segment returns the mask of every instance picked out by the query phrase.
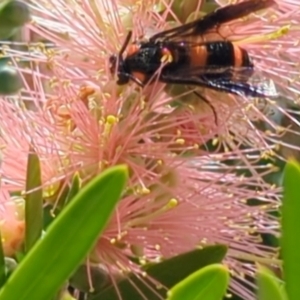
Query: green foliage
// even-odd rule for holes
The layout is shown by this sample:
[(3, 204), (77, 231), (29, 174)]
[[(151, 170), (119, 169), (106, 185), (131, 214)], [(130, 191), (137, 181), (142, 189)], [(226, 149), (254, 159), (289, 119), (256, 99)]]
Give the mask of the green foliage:
[(28, 157), (27, 169), (26, 188), (25, 220), (26, 227), (25, 228), (25, 249), (27, 253), (41, 236), (43, 227), (43, 197), (41, 185), (41, 172), (39, 159), (35, 152), (31, 152)]
[[(115, 167), (104, 172), (82, 189), (79, 174), (75, 175), (61, 202), (62, 208), (57, 218), (53, 219), (46, 232), (45, 236), (41, 238), (44, 221), (43, 216), (43, 207), (41, 185), (41, 174), (39, 160), (36, 154), (32, 152), (28, 159), (26, 190), (35, 192), (29, 193), (26, 199), (26, 254), (19, 265), (14, 262), (13, 272), (10, 278), (9, 261), (4, 257), (2, 247), (0, 251), (0, 300), (29, 300), (52, 299), (56, 294), (56, 299), (73, 299), (71, 295), (63, 289), (59, 292), (66, 282), (70, 281), (72, 286), (76, 287), (88, 294), (88, 300), (117, 300), (116, 287), (108, 284), (106, 272), (100, 273), (95, 269), (95, 293), (89, 294), (89, 285), (84, 275), (86, 267), (81, 264), (103, 231), (122, 192), (127, 178), (127, 169), (123, 166)], [(227, 247), (220, 245), (195, 250), (166, 260), (157, 264), (150, 264), (143, 267), (146, 277), (142, 280), (134, 274), (130, 274), (124, 279), (117, 283), (117, 289), (121, 293), (123, 300), (136, 300), (145, 299), (158, 300), (162, 297), (168, 300), (190, 299), (195, 300), (199, 299), (214, 300), (222, 299), (228, 286), (229, 274), (226, 268), (219, 264), (226, 254)], [(300, 166), (293, 161), (287, 164), (284, 175), (284, 196), (282, 210), (282, 235), (281, 242), (283, 259), (285, 284), (269, 270), (260, 266), (257, 273), (258, 295), (258, 300), (298, 300), (300, 293), (299, 281), (300, 275), (300, 268), (298, 262), (300, 258), (300, 240), (299, 236), (300, 220), (300, 191), (298, 187), (300, 183)], [(150, 282), (149, 277), (153, 278), (157, 282)]]
[(258, 295), (258, 300), (286, 300), (288, 299), (284, 289), (284, 287), (282, 283), (271, 271), (263, 267), (260, 267), (257, 273)]
[(286, 165), (284, 176), (284, 193), (282, 209), (282, 232), (281, 245), (282, 249), (284, 278), (286, 285), (286, 289), (289, 299), (290, 300), (296, 300), (300, 299), (300, 286), (299, 282), (300, 276), (300, 234), (299, 235), (300, 227), (300, 167), (298, 163), (293, 160)]
[(229, 279), (229, 274), (227, 270), (223, 265), (217, 264), (212, 264), (197, 271), (192, 274), (179, 283), (175, 286), (168, 292), (168, 296), (167, 300), (203, 300), (201, 299), (210, 300), (221, 300), (225, 294), (228, 285)]
[[(0, 288), (5, 283), (6, 277), (6, 270), (4, 254), (2, 243), (0, 243)], [(1, 235), (1, 231), (0, 234), (0, 241), (2, 240)]]
[[(173, 257), (160, 263), (146, 266), (144, 269), (147, 274), (158, 281), (163, 286), (170, 288), (184, 279), (191, 274), (208, 265), (221, 262), (226, 254), (227, 248), (222, 245), (217, 245), (215, 246), (210, 246), (203, 249), (199, 249)], [(122, 295), (123, 300), (133, 300), (131, 299), (139, 300), (145, 299), (157, 300), (162, 298), (160, 297), (166, 297), (166, 290), (162, 288), (157, 288), (157, 285), (147, 281), (147, 286), (132, 274), (118, 284), (118, 289)], [(117, 299), (116, 288), (111, 286), (95, 295), (90, 295), (89, 300), (113, 300)]]
[(70, 189), (69, 189), (65, 199), (64, 200), (64, 205), (67, 205), (75, 196), (79, 191), (81, 186), (81, 181), (79, 176), (80, 175), (76, 173), (73, 178)]
[(83, 260), (95, 244), (101, 233), (104, 229), (123, 190), (127, 177), (127, 168), (124, 166), (117, 166), (105, 171), (80, 190), (80, 191), (72, 201), (52, 223), (49, 227), (44, 237), (37, 242), (21, 262), (18, 267), (5, 284), (0, 291), (0, 300), (45, 300), (53, 298), (59, 290)]

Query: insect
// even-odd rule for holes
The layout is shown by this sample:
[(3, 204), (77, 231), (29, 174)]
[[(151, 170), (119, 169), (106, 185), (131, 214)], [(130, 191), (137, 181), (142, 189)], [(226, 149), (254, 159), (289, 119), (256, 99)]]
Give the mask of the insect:
[[(129, 32), (121, 49), (117, 55), (110, 56), (110, 71), (118, 76), (117, 84), (122, 85), (132, 81), (142, 87), (156, 79), (160, 82), (164, 83), (200, 86), (229, 93), (255, 97), (266, 97), (272, 95), (272, 91), (267, 84), (260, 82), (252, 83), (248, 81), (254, 73), (254, 65), (247, 51), (229, 40), (223, 39), (218, 34), (220, 26), (234, 20), (245, 17), (251, 13), (268, 8), (275, 4), (275, 0), (249, 0), (226, 6), (218, 9), (201, 18), (187, 24), (157, 33), (148, 40), (129, 44), (133, 33)], [(217, 40), (206, 39), (206, 35), (216, 33)], [(123, 57), (125, 50), (127, 54)]]

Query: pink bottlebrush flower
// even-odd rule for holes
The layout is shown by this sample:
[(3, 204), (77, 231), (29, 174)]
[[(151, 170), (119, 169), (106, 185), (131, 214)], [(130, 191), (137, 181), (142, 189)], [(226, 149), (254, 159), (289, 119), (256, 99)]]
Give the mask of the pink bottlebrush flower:
[[(292, 141), (282, 139), (283, 132), (292, 135), (297, 135), (298, 122), (290, 111), (284, 108), (294, 105), (295, 98), (299, 94), (297, 60), (299, 48), (295, 46), (298, 42), (298, 33), (297, 20), (299, 20), (299, 6), (295, 1), (277, 0), (275, 6), (248, 19), (236, 20), (223, 28), (221, 34), (233, 40), (238, 44), (248, 50), (254, 61), (257, 71), (258, 78), (252, 80), (267, 81), (273, 81), (282, 99), (268, 99), (258, 102), (251, 99), (222, 94), (209, 90), (203, 91), (205, 97), (211, 102), (214, 107), (218, 107), (219, 129), (219, 142), (226, 147), (235, 148), (241, 143), (251, 144), (260, 149), (266, 149), (266, 153), (273, 155), (273, 150), (280, 145), (294, 149), (299, 149), (298, 145), (294, 145)], [(95, 80), (99, 84), (107, 85), (107, 81), (110, 76), (107, 71), (107, 59), (110, 54), (116, 53), (123, 42), (128, 27), (133, 28), (134, 39), (142, 34), (141, 27), (145, 28), (144, 33), (147, 37), (155, 25), (158, 31), (167, 27), (164, 18), (169, 14), (176, 19), (169, 6), (164, 3), (156, 2), (165, 6), (165, 12), (161, 15), (156, 13), (154, 4), (150, 2), (139, 4), (132, 2), (121, 1), (107, 2), (95, 2), (95, 6), (91, 6), (87, 0), (71, 8), (68, 4), (52, 0), (43, 6), (43, 2), (38, 1), (33, 9), (33, 18), (35, 22), (31, 28), (35, 32), (53, 42), (58, 46), (62, 45), (64, 49), (62, 55), (56, 56), (55, 63), (65, 72), (65, 66), (69, 64), (78, 68), (78, 80)], [(278, 124), (278, 118), (286, 118), (291, 123), (295, 123), (294, 127), (284, 128)], [(257, 122), (261, 121), (267, 124), (267, 130), (254, 129), (253, 121)], [(205, 105), (198, 100), (197, 105), (201, 111)], [(232, 140), (231, 136), (239, 136), (238, 141)]]
[[(1, 100), (0, 110), (2, 117), (0, 124), (3, 131), (3, 160), (2, 171), (7, 189), (13, 191), (24, 189), (26, 167), (29, 145), (33, 145), (35, 152), (40, 156), (43, 176), (43, 186), (46, 191), (59, 192), (59, 182), (69, 183), (71, 174), (78, 171), (85, 182), (105, 168), (120, 163), (126, 163), (131, 171), (129, 186), (111, 222), (99, 242), (92, 255), (93, 259), (110, 271), (112, 281), (116, 272), (126, 270), (135, 272), (138, 276), (141, 271), (129, 258), (130, 255), (142, 255), (143, 259), (149, 262), (182, 253), (200, 245), (223, 243), (230, 245), (226, 261), (234, 274), (252, 274), (251, 263), (249, 266), (238, 262), (235, 258), (258, 259), (271, 259), (276, 253), (275, 249), (267, 249), (262, 246), (258, 237), (260, 233), (278, 234), (278, 222), (267, 213), (278, 208), (279, 189), (273, 189), (259, 177), (269, 172), (266, 167), (255, 166), (258, 156), (253, 156), (253, 165), (230, 167), (221, 162), (227, 159), (238, 159), (244, 154), (235, 152), (211, 154), (185, 142), (190, 139), (204, 142), (213, 136), (181, 129), (180, 137), (173, 130), (174, 125), (188, 128), (193, 121), (193, 114), (186, 114), (186, 118), (179, 122), (177, 114), (163, 109), (156, 104), (163, 100), (152, 97), (148, 103), (141, 103), (141, 95), (132, 93), (125, 97), (120, 96), (113, 98), (97, 100), (101, 95), (89, 88), (80, 88), (77, 93), (71, 79), (68, 86), (60, 87), (56, 85), (52, 91), (56, 96), (44, 93), (38, 74), (32, 70), (34, 81), (37, 87), (32, 96), (32, 102), (42, 99), (46, 103), (35, 111), (25, 109), (18, 102), (14, 105), (7, 102), (11, 97)], [(249, 291), (243, 289), (243, 285), (233, 281), (231, 289), (242, 295), (249, 295)], [(256, 207), (247, 207), (246, 200), (255, 197), (263, 204)], [(250, 177), (234, 175), (235, 170), (246, 171), (249, 167), (254, 175)], [(102, 117), (106, 109), (113, 114)], [(13, 160), (18, 154), (18, 164)], [(23, 94), (32, 94), (30, 89)], [(23, 98), (30, 101), (30, 95)], [(99, 103), (94, 107), (90, 102)], [(93, 99), (84, 99), (88, 95)], [(150, 109), (155, 103), (156, 109)], [(40, 80), (45, 80), (41, 73)]]
[[(269, 98), (262, 102), (208, 90), (202, 91), (217, 112), (217, 123), (211, 107), (189, 93), (180, 92), (174, 95), (158, 83), (142, 92), (133, 85), (118, 88), (108, 71), (108, 56), (118, 52), (128, 28), (133, 28), (135, 39), (143, 33), (142, 28), (162, 30), (170, 25), (165, 21), (169, 14), (178, 22), (170, 7), (164, 3), (149, 1), (83, 1), (76, 3), (56, 0), (32, 1), (33, 22), (29, 27), (32, 33), (54, 44), (32, 43), (28, 53), (7, 49), (14, 62), (25, 60), (30, 61), (30, 69), (19, 69), (26, 86), (18, 99), (7, 97), (0, 100), (0, 113), (1, 143), (4, 149), (1, 171), (9, 192), (24, 189), (28, 151), (32, 147), (40, 157), (45, 191), (59, 192), (60, 184), (69, 184), (72, 174), (78, 171), (84, 183), (107, 167), (125, 162), (131, 170), (129, 184), (111, 221), (93, 253), (93, 259), (109, 270), (113, 283), (115, 272), (133, 271), (139, 276), (141, 269), (128, 258), (133, 255), (142, 256), (145, 261), (155, 261), (188, 251), (199, 245), (223, 243), (230, 247), (226, 261), (236, 279), (232, 281), (231, 289), (246, 299), (253, 299), (253, 295), (247, 287), (250, 283), (245, 277), (253, 278), (254, 262), (261, 259), (273, 263), (276, 250), (261, 245), (260, 234), (267, 233), (277, 235), (279, 226), (277, 219), (268, 214), (279, 207), (280, 189), (268, 185), (262, 178), (273, 170), (273, 166), (260, 166), (259, 161), (262, 157), (273, 156), (283, 131), (295, 133), (296, 129), (280, 128), (271, 116), (272, 111), (277, 110), (297, 124), (288, 111)], [(293, 63), (299, 51), (292, 45), (298, 41), (295, 29), (299, 18), (298, 5), (292, 1), (277, 0), (278, 6), (247, 20), (236, 20), (224, 32), (246, 48), (254, 58), (260, 75), (272, 80), (289, 103), (299, 91), (297, 82), (285, 87), (282, 75), (291, 80), (298, 71)], [(212, 139), (217, 148), (215, 152), (206, 151), (206, 143)], [(266, 132), (255, 125), (263, 120), (272, 129)], [(165, 4), (165, 13), (157, 13), (155, 4)], [(248, 199), (257, 199), (259, 204), (255, 206), (247, 206)], [(238, 165), (228, 165), (225, 161), (239, 161)], [(24, 108), (23, 103), (30, 103), (30, 109)], [(178, 100), (182, 105), (172, 105)]]
[[(68, 145), (64, 141), (63, 131), (60, 135), (54, 124), (48, 123), (49, 119), (46, 117), (47, 111), (39, 113), (24, 109), (24, 105), (29, 97), (23, 96), (24, 103), (18, 102), (11, 103), (7, 102), (11, 97), (6, 97), (0, 101), (0, 110), (3, 117), (1, 120), (1, 136), (0, 140), (3, 159), (1, 163), (1, 181), (7, 191), (13, 192), (18, 191), (24, 192), (26, 180), (27, 161), (31, 148), (38, 155), (42, 166), (42, 180), (47, 190), (46, 194), (52, 194), (57, 187), (60, 180), (67, 177), (68, 168), (63, 161), (68, 159), (67, 154), (70, 149), (64, 148)], [(72, 175), (74, 171), (72, 168)]]
[(0, 224), (1, 238), (4, 255), (9, 257), (15, 255), (17, 251), (19, 251), (21, 246), (23, 242), (25, 229), (24, 214), (24, 199), (15, 197), (11, 197), (6, 189), (2, 185), (0, 193)]

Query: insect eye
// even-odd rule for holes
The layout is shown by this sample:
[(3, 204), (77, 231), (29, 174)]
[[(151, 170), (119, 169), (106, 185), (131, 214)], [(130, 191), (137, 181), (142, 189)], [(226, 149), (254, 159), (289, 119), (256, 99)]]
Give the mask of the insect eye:
[[(113, 55), (109, 57), (109, 62), (110, 66), (109, 66), (111, 74), (114, 75), (117, 68), (117, 73), (118, 77), (117, 84), (120, 85), (126, 84), (129, 82), (130, 76), (125, 72), (124, 68), (124, 64), (123, 60), (119, 58), (119, 62), (117, 55)], [(118, 67), (117, 64), (117, 60), (118, 62)]]

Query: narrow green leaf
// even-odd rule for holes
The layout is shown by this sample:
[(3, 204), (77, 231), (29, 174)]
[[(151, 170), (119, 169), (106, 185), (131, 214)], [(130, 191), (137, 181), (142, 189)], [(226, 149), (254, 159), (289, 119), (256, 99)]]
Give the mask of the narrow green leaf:
[(281, 243), (282, 249), (284, 278), (286, 282), (286, 290), (290, 300), (300, 300), (300, 286), (299, 282), (300, 274), (300, 250), (300, 233), (299, 235), (300, 223), (300, 167), (297, 162), (292, 161), (287, 163), (284, 174), (284, 193), (282, 209), (282, 234)]
[(65, 201), (65, 205), (69, 203), (75, 196), (79, 191), (81, 186), (81, 181), (78, 173), (76, 173), (73, 178), (72, 181), (71, 186), (68, 193), (66, 198)]
[(79, 191), (81, 186), (81, 181), (78, 173), (76, 173), (73, 177), (72, 179), (71, 186), (67, 185), (60, 187), (59, 197), (56, 202), (57, 202), (57, 205), (55, 210), (50, 213), (53, 213), (55, 215), (60, 213), (60, 211), (64, 209), (64, 208), (74, 197)]
[[(182, 254), (164, 261), (160, 263), (146, 266), (144, 269), (147, 274), (153, 278), (154, 278), (164, 286), (170, 288), (194, 272), (210, 264), (221, 262), (226, 254), (227, 248), (222, 245), (217, 245), (215, 246), (209, 246), (202, 249), (197, 249), (187, 253)], [(118, 289), (122, 295), (122, 300), (141, 300), (145, 299), (158, 300), (166, 296), (166, 289), (158, 289), (157, 286), (148, 282), (148, 287), (144, 284), (132, 274), (130, 274), (127, 279), (122, 280), (118, 284)], [(93, 300), (115, 300), (117, 296), (116, 291), (116, 287), (110, 286), (106, 289), (105, 289), (99, 293), (91, 295), (88, 299)]]
[(168, 300), (209, 300), (219, 300), (223, 299), (224, 294), (225, 295), (229, 280), (229, 274), (227, 269), (225, 266), (218, 264), (214, 264), (203, 268), (197, 271), (186, 278), (171, 289), (168, 293)]
[(80, 190), (80, 191), (73, 200), (49, 227), (43, 239), (39, 240), (28, 254), (22, 261), (17, 269), (9, 279), (0, 292), (0, 300), (47, 300), (54, 296), (58, 292), (60, 288), (84, 259), (95, 244), (100, 235), (104, 229), (111, 215), (124, 187), (127, 177), (127, 169), (123, 164), (109, 169), (105, 171)]
[(6, 269), (4, 253), (2, 242), (1, 231), (0, 233), (0, 287), (2, 287), (6, 280)]
[(68, 196), (70, 189), (71, 188), (67, 185), (64, 185), (59, 188), (59, 196), (57, 195), (54, 197), (56, 198), (55, 202), (57, 203), (56, 208), (53, 212), (55, 214), (56, 210), (58, 213), (64, 208), (66, 200)]
[(257, 273), (258, 293), (258, 300), (288, 300), (287, 296), (281, 282), (280, 281), (271, 271), (263, 267), (260, 267)]
[(25, 210), (25, 225), (26, 223), (25, 232), (25, 251), (28, 252), (33, 246), (36, 242), (41, 236), (43, 228), (43, 198), (41, 184), (41, 174), (39, 158), (36, 153), (31, 152), (28, 157), (27, 170), (26, 187)]
[(49, 225), (54, 221), (57, 216), (53, 214), (53, 206), (51, 205), (45, 205), (43, 211), (43, 227), (45, 231)]

